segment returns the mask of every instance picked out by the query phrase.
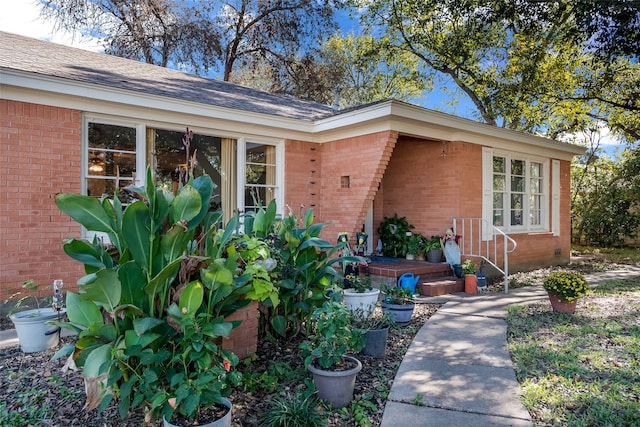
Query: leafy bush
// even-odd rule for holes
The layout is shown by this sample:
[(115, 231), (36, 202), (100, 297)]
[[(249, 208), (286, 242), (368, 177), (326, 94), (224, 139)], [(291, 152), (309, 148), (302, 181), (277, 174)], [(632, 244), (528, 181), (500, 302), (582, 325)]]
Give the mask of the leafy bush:
[(546, 291), (557, 296), (560, 301), (570, 302), (586, 295), (588, 288), (587, 282), (580, 273), (567, 271), (559, 271), (551, 274), (544, 279), (543, 284)]

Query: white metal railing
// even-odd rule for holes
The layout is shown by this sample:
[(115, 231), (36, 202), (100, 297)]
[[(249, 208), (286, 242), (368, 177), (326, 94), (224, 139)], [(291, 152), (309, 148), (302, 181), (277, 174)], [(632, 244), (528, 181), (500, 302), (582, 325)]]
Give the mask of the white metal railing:
[[(508, 254), (514, 252), (517, 248), (517, 242), (501, 230), (482, 218), (453, 218), (453, 229), (455, 234), (462, 236), (458, 243), (460, 250), (461, 256), (476, 257), (491, 265), (504, 275), (504, 292), (508, 294), (508, 277), (509, 271)], [(503, 257), (502, 268), (498, 266), (498, 255), (500, 249)]]

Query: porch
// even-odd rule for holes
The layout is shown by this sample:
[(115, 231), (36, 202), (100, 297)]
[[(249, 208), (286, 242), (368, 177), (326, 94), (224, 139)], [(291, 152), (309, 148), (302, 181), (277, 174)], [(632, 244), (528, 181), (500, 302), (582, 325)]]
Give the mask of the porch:
[(420, 276), (416, 289), (417, 293), (421, 293), (424, 296), (436, 296), (464, 291), (464, 279), (454, 277), (451, 267), (445, 262), (438, 263), (416, 260), (407, 260), (402, 258), (380, 257), (370, 256), (369, 272), (373, 286), (377, 288), (384, 284), (391, 286), (397, 285), (398, 280), (404, 273), (413, 273), (414, 276)]

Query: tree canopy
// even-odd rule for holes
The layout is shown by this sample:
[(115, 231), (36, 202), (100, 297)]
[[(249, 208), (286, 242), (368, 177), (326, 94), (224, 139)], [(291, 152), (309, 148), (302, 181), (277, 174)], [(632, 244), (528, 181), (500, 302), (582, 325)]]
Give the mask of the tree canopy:
[(254, 62), (256, 58), (277, 58), (282, 61), (293, 58), (300, 52), (311, 46), (317, 45), (325, 33), (334, 33), (335, 26), (332, 3), (309, 0), (232, 0), (220, 2), (173, 0), (48, 0), (41, 2), (41, 16), (54, 22), (58, 28), (76, 33), (89, 34), (103, 38), (106, 53), (167, 67), (180, 68), (197, 73), (206, 72), (211, 68), (221, 71), (223, 80), (229, 81), (239, 61), (246, 65)]

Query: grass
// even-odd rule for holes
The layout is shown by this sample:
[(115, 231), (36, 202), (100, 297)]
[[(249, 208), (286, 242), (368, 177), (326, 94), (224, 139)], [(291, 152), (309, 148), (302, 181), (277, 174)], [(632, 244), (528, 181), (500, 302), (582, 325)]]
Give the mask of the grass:
[[(607, 282), (593, 289), (587, 297), (580, 299), (575, 315), (552, 313), (548, 302), (510, 307), (508, 315), (508, 343), (522, 394), (522, 401), (529, 411), (536, 426), (621, 426), (640, 425), (640, 278)], [(636, 258), (627, 258), (637, 263)]]

